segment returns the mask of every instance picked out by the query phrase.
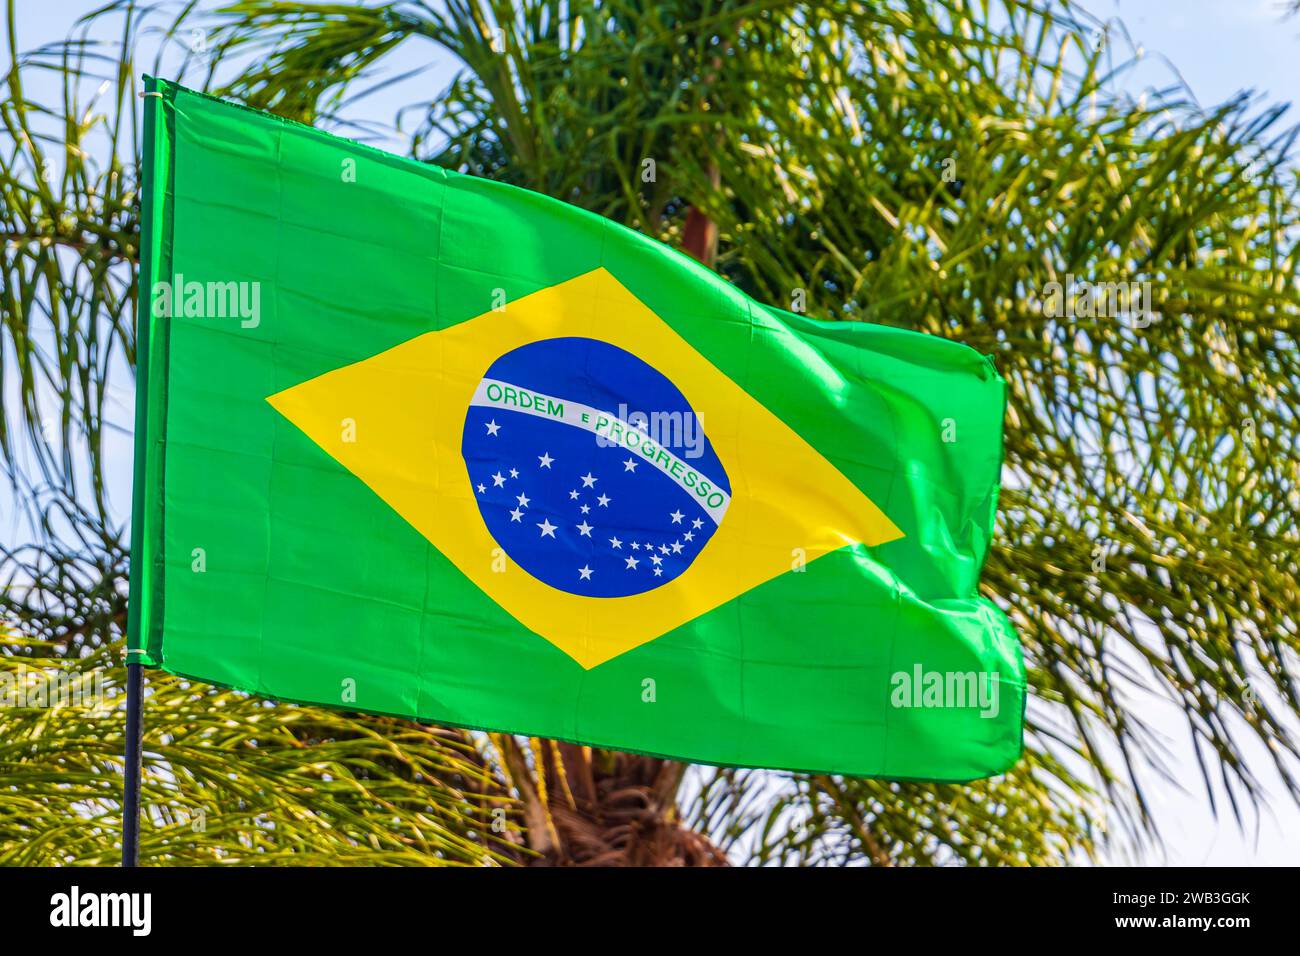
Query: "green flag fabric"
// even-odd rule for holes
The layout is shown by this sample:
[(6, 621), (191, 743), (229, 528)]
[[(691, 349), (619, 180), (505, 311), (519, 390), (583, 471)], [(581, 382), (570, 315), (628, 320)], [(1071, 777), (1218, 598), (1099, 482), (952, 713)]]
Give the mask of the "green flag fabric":
[(130, 640), (135, 658), (173, 673), (272, 697), (464, 727), (521, 733), (708, 763), (956, 782), (1001, 772), (1020, 756), (1026, 681), (1016, 634), (1006, 616), (977, 590), (997, 511), (1005, 387), (989, 359), (956, 342), (877, 325), (822, 321), (755, 302), (720, 276), (656, 241), (552, 198), (395, 156), (158, 80), (148, 80)]

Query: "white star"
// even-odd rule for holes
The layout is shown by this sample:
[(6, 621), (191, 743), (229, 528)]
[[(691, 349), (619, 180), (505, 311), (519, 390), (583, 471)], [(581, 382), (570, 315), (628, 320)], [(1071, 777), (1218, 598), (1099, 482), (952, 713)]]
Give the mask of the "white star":
[(539, 461), (540, 467), (549, 469), (554, 459), (549, 456), (549, 452), (545, 452), (543, 456), (539, 456)]
[(635, 569), (638, 565), (638, 559), (629, 556), (626, 560), (626, 565), (627, 569)]
[(653, 572), (655, 576), (662, 576), (662, 568), (658, 567), (653, 568)]
[(616, 549), (621, 549), (622, 545), (622, 541), (616, 537), (612, 537), (614, 538), (609, 539), (612, 547)]
[(607, 507), (611, 499), (603, 494), (596, 499), (601, 507)]
[(584, 487), (590, 488), (594, 486), (595, 481), (599, 479), (592, 476), (589, 471), (586, 475), (581, 477)]
[(589, 580), (593, 572), (586, 564), (583, 568), (578, 569), (580, 576), (580, 580)]
[(580, 531), (581, 535), (590, 537), (590, 533), (593, 526), (589, 526), (585, 521), (576, 527)]
[(693, 532), (686, 532), (683, 536), (684, 540), (688, 541), (688, 542), (693, 540)]
[(551, 525), (545, 517), (543, 522), (537, 525), (541, 531), (541, 536), (544, 537), (548, 536), (554, 538), (555, 538), (555, 531), (557, 526)]
[(701, 519), (694, 519), (692, 523), (692, 527), (696, 529), (701, 528), (703, 523)]
[(487, 434), (491, 436), (496, 436), (501, 426), (498, 425), (494, 419), (487, 423), (486, 422)]
[(630, 471), (634, 472), (638, 463), (634, 459), (630, 458), (624, 462), (625, 471)]
[(530, 500), (526, 495), (521, 493), (520, 495), (516, 496), (518, 504), (522, 507), (528, 507)]
[(520, 476), (517, 470), (511, 467), (509, 474), (512, 479), (516, 479)]
[(492, 476), (494, 487), (502, 487), (505, 482), (505, 477), (501, 475), (499, 471)]
[(657, 555), (653, 555), (651, 558), (652, 563), (657, 566), (662, 563), (662, 558)]
[(589, 505), (584, 504), (580, 507), (580, 511), (583, 515), (589, 513), (590, 509)]
[(643, 546), (647, 551), (653, 551), (654, 549), (653, 545), (649, 543), (644, 543)]
[(477, 491), (480, 493), (484, 493), (486, 490), (486, 486), (481, 483), (477, 485)]
[(575, 490), (570, 490), (569, 496), (571, 500), (577, 499), (579, 497), (579, 493)]
[(669, 548), (665, 545), (661, 544), (659, 548), (661, 554), (669, 554)]
[(516, 508), (510, 512), (512, 522), (517, 522), (521, 521), (523, 513), (520, 509)]
[(678, 510), (670, 514), (671, 519), (674, 524), (681, 523), (681, 519), (685, 516)]
[(676, 554), (680, 554), (683, 548), (680, 542), (674, 542), (672, 545), (672, 553)]
[(639, 543), (632, 541), (631, 545), (633, 549), (639, 551), (640, 547)]

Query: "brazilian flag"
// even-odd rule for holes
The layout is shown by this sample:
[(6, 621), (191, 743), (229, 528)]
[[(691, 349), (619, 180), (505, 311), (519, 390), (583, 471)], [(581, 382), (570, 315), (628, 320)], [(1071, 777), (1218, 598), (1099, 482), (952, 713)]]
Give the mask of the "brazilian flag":
[(755, 302), (723, 278), (666, 246), (590, 213), (531, 192), (402, 158), (150, 78), (146, 98), (145, 186), (130, 628), (134, 659), (179, 675), (277, 698), (472, 728), (506, 731), (717, 764), (959, 782), (1003, 771), (1019, 757), (1026, 683), (1017, 638), (1004, 613), (977, 592), (998, 502), (1005, 386), (989, 359), (956, 342), (876, 325), (822, 321)]

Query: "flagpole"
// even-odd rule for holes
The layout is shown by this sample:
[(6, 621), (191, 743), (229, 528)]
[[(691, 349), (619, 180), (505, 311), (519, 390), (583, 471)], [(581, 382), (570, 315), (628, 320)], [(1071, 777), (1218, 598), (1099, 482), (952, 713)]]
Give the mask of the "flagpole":
[(147, 606), (143, 599), (144, 566), (150, 562), (145, 546), (146, 535), (151, 532), (145, 519), (146, 503), (144, 491), (149, 462), (145, 439), (149, 424), (147, 393), (151, 330), (154, 314), (152, 302), (153, 274), (160, 261), (155, 244), (162, 245), (161, 233), (156, 232), (166, 198), (155, 194), (154, 171), (160, 149), (166, 149), (165, 125), (159, 126), (166, 98), (155, 78), (145, 76), (146, 89), (138, 94), (143, 101), (144, 139), (141, 166), (143, 185), (140, 198), (142, 203), (137, 334), (135, 461), (133, 488), (126, 664), (127, 678), (127, 698), (123, 780), (121, 862), (123, 868), (137, 867), (141, 796), (143, 683), (145, 649), (148, 643)]
[(127, 660), (127, 700), (122, 813), (122, 868), (138, 866), (138, 845), (141, 793), (143, 664)]

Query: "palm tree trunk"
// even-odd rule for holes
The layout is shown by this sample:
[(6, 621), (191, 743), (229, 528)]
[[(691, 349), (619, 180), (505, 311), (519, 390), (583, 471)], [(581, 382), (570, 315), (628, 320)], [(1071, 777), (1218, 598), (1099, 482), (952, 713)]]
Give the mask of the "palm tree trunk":
[[(716, 257), (718, 233), (716, 223), (696, 206), (692, 205), (689, 210), (683, 232), (683, 249), (689, 254), (707, 267), (712, 268)], [(716, 163), (709, 166), (709, 176), (713, 190), (720, 188), (720, 172)]]
[[(576, 744), (546, 740), (536, 742), (533, 773), (529, 773), (523, 751), (515, 738), (506, 736), (504, 747), (507, 764), (523, 805), (528, 845), (538, 854), (533, 865), (620, 866), (729, 866), (726, 856), (703, 835), (681, 825), (675, 800), (687, 766), (678, 761), (600, 750)], [(717, 225), (695, 205), (689, 209), (683, 235), (684, 251), (711, 268), (717, 252)], [(718, 167), (712, 164), (709, 175), (715, 189), (721, 185)]]
[[(524, 802), (529, 845), (538, 853), (532, 865), (607, 866), (727, 866), (727, 858), (703, 835), (681, 825), (675, 799), (686, 765), (676, 761), (595, 749), (579, 745), (548, 740), (540, 742), (541, 768), (518, 787)], [(545, 798), (536, 781), (541, 777), (552, 783)], [(513, 771), (518, 786), (523, 775)]]

